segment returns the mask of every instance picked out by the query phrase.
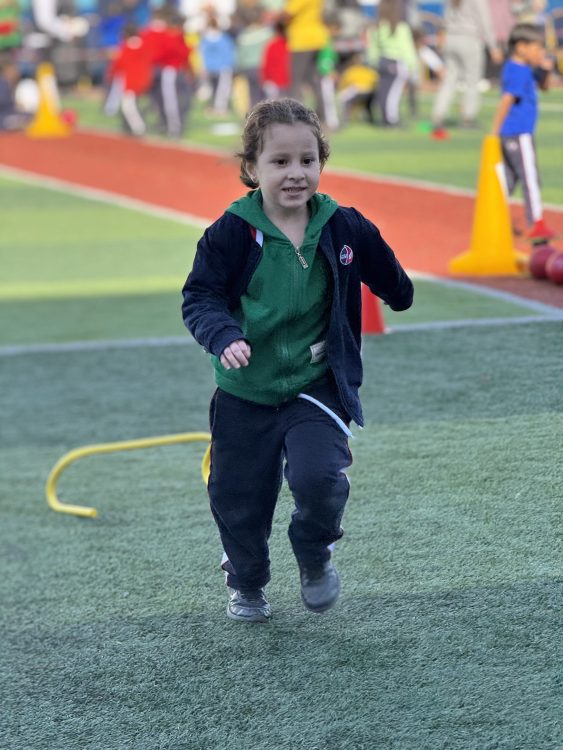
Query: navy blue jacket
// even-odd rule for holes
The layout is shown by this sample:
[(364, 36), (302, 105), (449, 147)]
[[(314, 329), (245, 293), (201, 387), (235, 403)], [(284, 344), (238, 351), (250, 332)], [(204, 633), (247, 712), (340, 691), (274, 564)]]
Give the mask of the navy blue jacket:
[[(342, 404), (351, 418), (359, 425), (364, 425), (358, 391), (362, 382), (361, 337), (361, 282), (397, 312), (411, 307), (413, 297), (412, 283), (375, 226), (354, 208), (339, 207), (323, 228), (318, 247), (328, 262), (333, 280), (332, 303), (327, 339), (328, 364), (334, 374)], [(261, 258), (262, 249), (256, 241), (250, 226), (244, 219), (227, 212), (206, 230), (198, 245), (192, 270), (184, 286), (182, 312), (185, 324), (196, 340), (210, 353), (219, 356), (228, 345), (245, 336), (231, 313), (238, 305)]]

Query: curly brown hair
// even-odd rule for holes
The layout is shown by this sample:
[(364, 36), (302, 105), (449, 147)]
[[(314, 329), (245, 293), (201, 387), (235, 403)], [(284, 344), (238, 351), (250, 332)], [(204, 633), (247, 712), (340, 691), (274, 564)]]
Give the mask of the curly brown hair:
[(250, 175), (248, 171), (248, 163), (255, 163), (262, 150), (265, 130), (271, 124), (288, 124), (303, 123), (309, 126), (317, 139), (321, 169), (323, 168), (330, 154), (330, 146), (322, 131), (319, 119), (315, 112), (298, 101), (291, 98), (283, 98), (278, 100), (268, 100), (260, 102), (248, 113), (242, 136), (242, 150), (235, 155), (241, 160), (240, 169), (240, 179), (248, 188), (258, 188), (258, 184)]

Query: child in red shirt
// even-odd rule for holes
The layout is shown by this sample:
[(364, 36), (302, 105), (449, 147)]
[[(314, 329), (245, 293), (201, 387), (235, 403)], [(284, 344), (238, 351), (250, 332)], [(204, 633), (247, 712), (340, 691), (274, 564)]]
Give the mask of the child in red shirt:
[(192, 98), (192, 72), (190, 62), (191, 49), (185, 42), (183, 27), (184, 19), (178, 12), (166, 13), (161, 10), (155, 12), (155, 16), (143, 35), (149, 49), (154, 69), (154, 80), (151, 94), (159, 112), (162, 130), (172, 137), (179, 137), (183, 133)]
[(119, 111), (123, 119), (124, 128), (126, 132), (138, 136), (144, 135), (146, 131), (146, 124), (138, 105), (138, 98), (149, 91), (153, 77), (152, 63), (149, 51), (142, 38), (134, 26), (127, 26), (124, 31), (124, 39), (118, 50), (116, 55), (108, 70), (108, 77), (111, 83), (111, 88), (106, 101), (105, 110), (107, 114), (113, 114)]
[(275, 35), (265, 47), (260, 74), (262, 86), (267, 99), (278, 99), (286, 95), (291, 83), (291, 77), (290, 54), (287, 42), (286, 27), (285, 22), (279, 21), (274, 25)]

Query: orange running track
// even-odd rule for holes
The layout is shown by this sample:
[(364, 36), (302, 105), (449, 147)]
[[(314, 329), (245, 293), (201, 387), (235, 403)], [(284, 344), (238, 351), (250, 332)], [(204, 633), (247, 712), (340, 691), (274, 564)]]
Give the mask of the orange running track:
[[(22, 134), (3, 134), (0, 140), (0, 164), (92, 188), (108, 191), (163, 207), (213, 220), (245, 190), (238, 178), (238, 166), (234, 158), (207, 151), (200, 151), (168, 144), (142, 141), (110, 134), (77, 131), (70, 138), (33, 140)], [(320, 190), (330, 194), (342, 205), (353, 205), (377, 225), (405, 267), (417, 271), (439, 275), (447, 275), (449, 260), (469, 247), (474, 205), (474, 197), (440, 190), (382, 181), (373, 178), (334, 173), (327, 169), (322, 175)], [(547, 212), (547, 222), (563, 233), (563, 213)]]

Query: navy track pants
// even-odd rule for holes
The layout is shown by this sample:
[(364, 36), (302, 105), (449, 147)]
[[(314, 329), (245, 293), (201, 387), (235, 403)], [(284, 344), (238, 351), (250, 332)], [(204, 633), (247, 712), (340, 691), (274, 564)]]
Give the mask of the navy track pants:
[[(332, 417), (315, 404), (298, 397), (277, 407), (261, 405), (244, 400), (217, 389), (210, 405), (211, 453), (211, 470), (208, 487), (212, 513), (217, 524), (227, 560), (222, 566), (227, 573), (227, 585), (238, 590), (264, 587), (270, 579), (269, 540), (275, 507), (281, 487), (284, 473), (295, 502), (289, 529), (289, 537), (298, 563), (303, 566), (316, 566), (330, 558), (330, 545), (342, 537), (341, 521), (349, 492), (349, 482), (344, 470), (352, 463), (347, 435)], [(327, 384), (306, 391), (349, 424), (349, 420), (341, 405), (334, 384)]]

